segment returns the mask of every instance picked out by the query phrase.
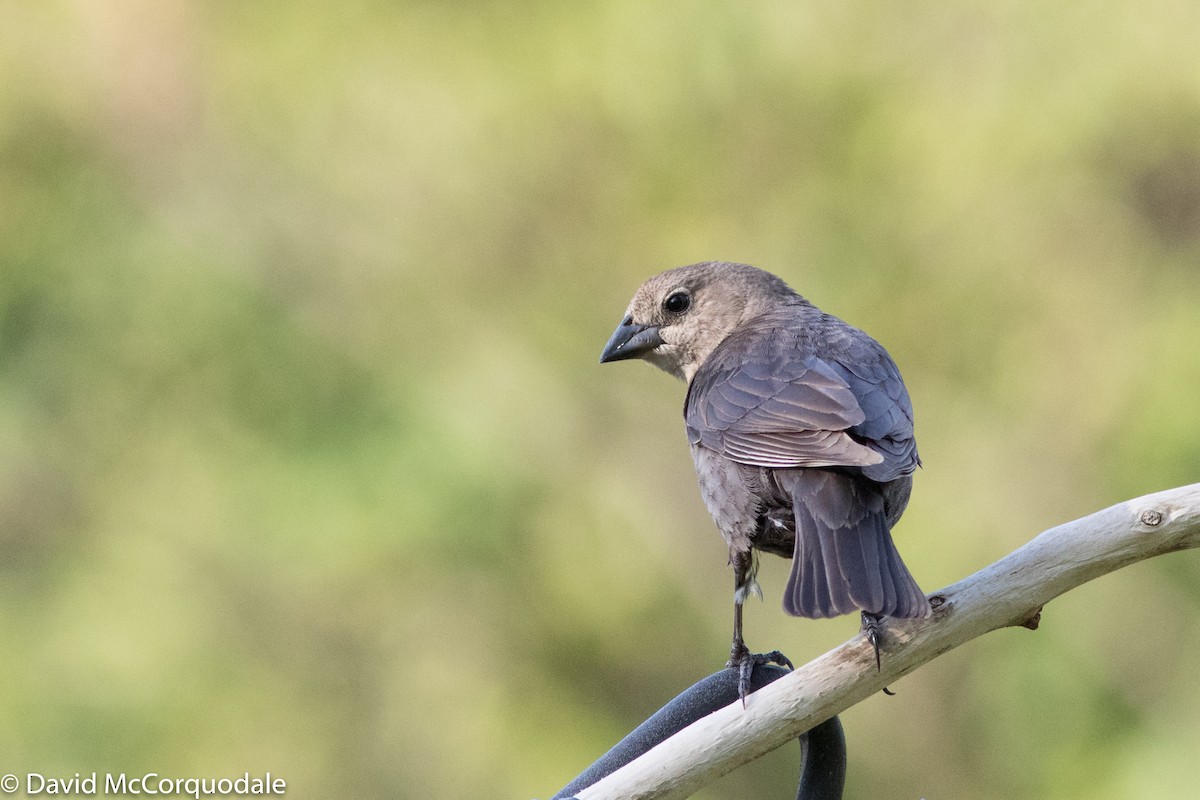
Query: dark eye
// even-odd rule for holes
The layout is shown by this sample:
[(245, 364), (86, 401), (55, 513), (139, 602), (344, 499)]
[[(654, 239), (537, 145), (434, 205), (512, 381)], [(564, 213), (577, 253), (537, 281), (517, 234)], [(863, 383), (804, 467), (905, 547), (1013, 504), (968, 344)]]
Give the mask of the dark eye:
[(691, 305), (691, 295), (685, 290), (679, 290), (669, 295), (665, 300), (663, 304), (664, 309), (673, 314), (681, 314), (687, 311)]

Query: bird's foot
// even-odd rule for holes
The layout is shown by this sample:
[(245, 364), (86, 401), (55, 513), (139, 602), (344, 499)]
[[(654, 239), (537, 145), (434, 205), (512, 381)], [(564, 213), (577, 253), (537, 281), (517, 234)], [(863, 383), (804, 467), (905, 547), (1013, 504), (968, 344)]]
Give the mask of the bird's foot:
[(747, 696), (751, 693), (753, 671), (755, 667), (770, 664), (775, 664), (790, 670), (794, 669), (792, 662), (783, 654), (777, 650), (766, 653), (755, 654), (749, 652), (744, 643), (736, 642), (731, 650), (731, 656), (725, 667), (738, 670), (738, 695), (745, 709)]
[(868, 642), (872, 645), (874, 652), (877, 671), (881, 671), (881, 652), (880, 648), (881, 634), (880, 626), (881, 616), (864, 611), (861, 614), (862, 625), (861, 630), (865, 635)]
[[(881, 651), (880, 647), (881, 637), (881, 615), (874, 614), (865, 611), (861, 612), (862, 630), (868, 641), (873, 646), (877, 672), (881, 670)], [(895, 694), (888, 688), (884, 687), (883, 692), (889, 696)]]

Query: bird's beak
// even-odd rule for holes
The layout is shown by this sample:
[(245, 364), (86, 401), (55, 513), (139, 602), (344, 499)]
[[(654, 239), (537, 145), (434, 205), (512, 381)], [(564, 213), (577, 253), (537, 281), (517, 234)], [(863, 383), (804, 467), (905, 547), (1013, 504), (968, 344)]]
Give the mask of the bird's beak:
[(615, 361), (641, 357), (663, 343), (658, 326), (635, 324), (628, 315), (614, 332), (601, 353), (600, 364)]

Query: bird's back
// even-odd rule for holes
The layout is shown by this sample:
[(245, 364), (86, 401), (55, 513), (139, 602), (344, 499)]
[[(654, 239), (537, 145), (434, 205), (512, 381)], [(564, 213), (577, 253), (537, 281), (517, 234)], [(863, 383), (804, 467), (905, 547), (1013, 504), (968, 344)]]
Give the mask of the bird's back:
[(797, 298), (733, 331), (710, 355), (689, 386), (685, 415), (705, 501), (733, 550), (748, 547), (794, 557), (793, 572), (785, 599), (787, 611), (806, 616), (830, 616), (858, 608), (899, 616), (920, 616), (928, 606), (891, 543), (890, 530), (907, 506), (913, 472), (919, 464), (914, 437), (911, 402), (896, 365), (883, 347), (869, 335)]

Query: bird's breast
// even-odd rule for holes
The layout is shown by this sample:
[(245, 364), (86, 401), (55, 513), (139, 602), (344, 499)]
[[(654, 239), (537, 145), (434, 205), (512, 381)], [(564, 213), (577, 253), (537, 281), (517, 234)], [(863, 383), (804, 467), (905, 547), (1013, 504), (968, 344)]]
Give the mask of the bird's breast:
[(731, 550), (735, 552), (745, 552), (752, 548), (787, 557), (792, 555), (795, 537), (795, 521), (790, 498), (777, 483), (772, 469), (740, 464), (700, 445), (693, 445), (692, 450), (702, 497), (709, 511)]
[(757, 528), (760, 502), (756, 488), (758, 468), (749, 467), (730, 460), (701, 445), (695, 444), (691, 447), (701, 494), (706, 506), (731, 550), (735, 552), (744, 552), (750, 549), (752, 539)]

